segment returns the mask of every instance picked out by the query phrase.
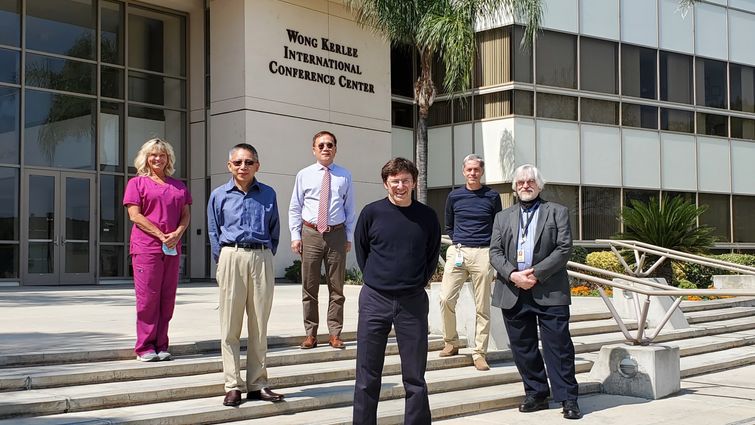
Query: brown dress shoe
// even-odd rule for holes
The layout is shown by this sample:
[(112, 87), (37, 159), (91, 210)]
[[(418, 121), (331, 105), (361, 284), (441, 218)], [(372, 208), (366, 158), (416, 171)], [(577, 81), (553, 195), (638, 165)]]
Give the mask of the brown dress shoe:
[(474, 367), (479, 371), (486, 371), (490, 370), (490, 368), (485, 358), (483, 357), (478, 357), (474, 362)]
[(302, 349), (311, 349), (316, 347), (317, 345), (317, 340), (315, 336), (307, 336), (301, 344), (300, 347)]
[(439, 353), (439, 357), (447, 357), (452, 356), (458, 354), (458, 347), (453, 346), (452, 344), (446, 343), (444, 347)]
[(270, 388), (265, 387), (261, 390), (250, 391), (247, 395), (247, 399), (252, 400), (258, 400), (271, 402), (275, 402), (282, 401), (285, 396), (281, 394), (273, 392)]
[(331, 335), (329, 339), (329, 345), (334, 348), (340, 349), (344, 349), (345, 345), (338, 335)]
[(241, 404), (241, 390), (232, 390), (227, 392), (223, 401), (223, 406), (237, 406)]

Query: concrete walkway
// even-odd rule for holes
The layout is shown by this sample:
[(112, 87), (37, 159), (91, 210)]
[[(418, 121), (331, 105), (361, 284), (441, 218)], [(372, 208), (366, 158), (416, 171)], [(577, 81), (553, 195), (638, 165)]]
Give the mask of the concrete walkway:
[[(0, 288), (0, 355), (39, 352), (117, 348), (131, 348), (134, 342), (135, 314), (133, 288), (126, 286), (86, 287)], [(755, 365), (682, 380), (682, 392), (661, 400), (651, 401), (623, 396), (595, 395), (584, 397), (580, 402), (586, 417), (579, 424), (702, 424), (755, 424)], [(184, 284), (179, 289), (175, 314), (171, 326), (170, 335), (172, 343), (185, 343), (218, 339), (219, 329), (216, 285), (210, 282), (203, 284)], [(276, 284), (268, 335), (274, 336), (303, 336), (301, 297), (301, 286), (294, 284)], [(523, 414), (512, 409), (437, 422), (446, 424), (481, 425), (500, 423), (535, 424), (564, 423), (560, 410), (554, 404), (552, 410)], [(345, 322), (344, 331), (356, 331), (359, 286), (346, 286)], [(600, 298), (578, 298), (573, 299), (573, 314), (607, 310)], [(327, 305), (327, 288), (320, 286), (320, 315), (324, 322)], [(320, 326), (320, 334), (327, 334), (327, 327)]]

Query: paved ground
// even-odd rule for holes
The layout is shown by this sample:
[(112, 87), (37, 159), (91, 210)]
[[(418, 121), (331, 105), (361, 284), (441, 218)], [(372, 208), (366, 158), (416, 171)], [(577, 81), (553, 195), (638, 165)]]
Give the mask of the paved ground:
[[(97, 287), (47, 288), (0, 288), (0, 355), (23, 352), (78, 350), (131, 347), (134, 341), (135, 315), (133, 289), (126, 286)], [(672, 424), (699, 425), (720, 424), (755, 425), (755, 365), (718, 373), (683, 379), (681, 392), (661, 400), (651, 401), (629, 397), (598, 395), (584, 397), (580, 403), (586, 414), (580, 424)], [(213, 283), (184, 285), (179, 288), (176, 309), (170, 332), (172, 342), (177, 343), (218, 339), (219, 327), (217, 305), (217, 288)], [(300, 285), (279, 283), (276, 287), (268, 334), (282, 336), (303, 335)], [(439, 422), (446, 424), (483, 425), (498, 423), (535, 424), (564, 423), (556, 405), (550, 410), (522, 415), (514, 410), (487, 413)], [(356, 331), (358, 286), (346, 286), (346, 298), (344, 331)], [(600, 298), (575, 298), (572, 308), (573, 313), (606, 311)], [(325, 318), (327, 290), (321, 286), (320, 299), (320, 315)], [(326, 333), (327, 329), (321, 328), (320, 333)]]

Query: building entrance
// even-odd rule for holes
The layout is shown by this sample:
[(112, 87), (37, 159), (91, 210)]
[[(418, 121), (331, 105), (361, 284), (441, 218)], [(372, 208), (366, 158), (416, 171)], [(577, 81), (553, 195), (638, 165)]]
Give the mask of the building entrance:
[(92, 284), (95, 280), (95, 194), (95, 177), (91, 174), (42, 170), (27, 170), (24, 174), (21, 185), (22, 201), (21, 225), (22, 237), (21, 262), (22, 279), (25, 285)]

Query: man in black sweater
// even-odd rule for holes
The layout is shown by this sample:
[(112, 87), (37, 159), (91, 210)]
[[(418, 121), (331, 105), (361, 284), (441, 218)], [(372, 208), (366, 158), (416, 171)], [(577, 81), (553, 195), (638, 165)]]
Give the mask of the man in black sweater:
[(405, 392), (405, 406), (404, 423), (408, 425), (431, 424), (427, 387), (424, 379), (428, 347), (428, 298), (425, 288), (437, 266), (440, 244), (440, 227), (436, 214), (431, 208), (412, 200), (412, 192), (416, 185), (418, 170), (412, 162), (403, 158), (394, 158), (383, 166), (381, 174), (388, 196), (366, 206), (360, 214), (355, 230), (355, 252), (365, 283), (359, 295), (359, 314), (357, 334), (357, 358), (353, 416), (353, 424), (368, 425), (377, 424), (377, 408), (388, 335), (393, 325), (399, 348)]

